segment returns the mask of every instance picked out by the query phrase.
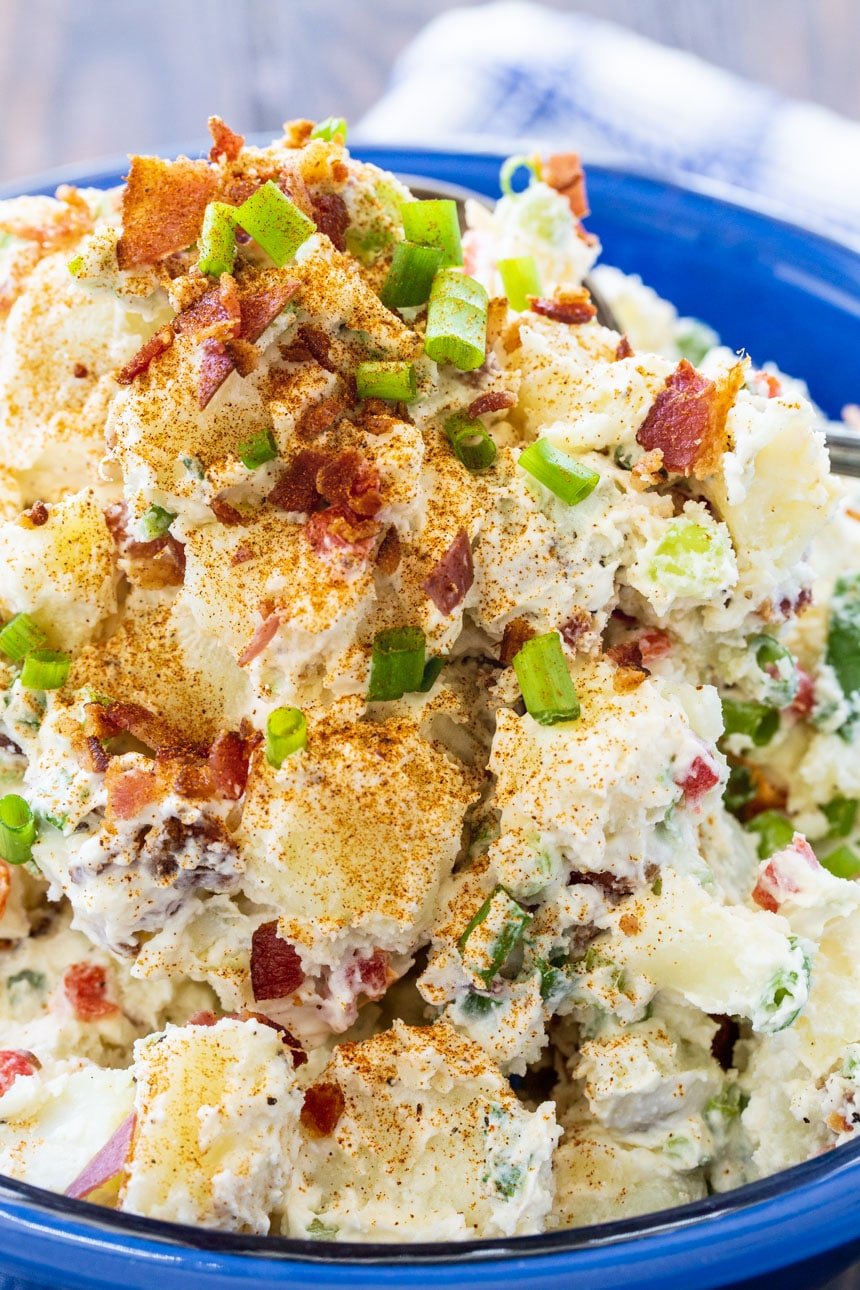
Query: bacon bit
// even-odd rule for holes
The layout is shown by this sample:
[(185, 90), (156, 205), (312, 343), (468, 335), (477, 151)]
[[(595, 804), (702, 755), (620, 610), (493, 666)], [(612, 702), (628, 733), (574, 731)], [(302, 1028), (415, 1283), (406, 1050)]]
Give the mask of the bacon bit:
[(254, 737), (245, 738), (235, 731), (225, 731), (218, 734), (211, 747), (208, 757), (208, 766), (216, 790), (222, 797), (232, 800), (238, 800), (244, 793), (247, 781), (251, 752), (262, 736), (258, 734)]
[(70, 966), (64, 974), (62, 983), (64, 992), (78, 1020), (84, 1022), (97, 1020), (114, 1014), (119, 1011), (118, 1005), (107, 997), (108, 983), (106, 971), (102, 966), (93, 963), (81, 962)]
[(195, 1026), (210, 1027), (216, 1025), (219, 1019), (211, 1010), (200, 1010), (191, 1015), (184, 1024), (187, 1026)]
[(173, 329), (177, 334), (194, 336), (204, 339), (208, 336), (219, 339), (232, 338), (240, 334), (242, 322), (235, 281), (231, 276), (224, 274), (216, 287), (210, 288), (179, 313), (173, 321)]
[(694, 802), (719, 783), (719, 774), (714, 765), (703, 757), (697, 756), (693, 761), (682, 779), (674, 781), (681, 789), (688, 801)]
[(569, 874), (568, 885), (584, 884), (598, 888), (611, 902), (615, 903), (633, 893), (633, 885), (629, 879), (617, 876), (607, 871), (574, 871)]
[(797, 667), (796, 672), (798, 685), (796, 694), (788, 709), (791, 713), (801, 719), (808, 717), (811, 713), (815, 704), (815, 686), (812, 676), (803, 668)]
[(76, 759), (83, 769), (91, 773), (102, 774), (106, 772), (110, 764), (111, 756), (104, 748), (100, 740), (95, 735), (85, 736), (80, 745), (75, 745)]
[(0, 920), (5, 913), (11, 891), (11, 871), (9, 865), (4, 861), (0, 860)]
[(216, 163), (220, 157), (224, 157), (227, 161), (232, 162), (237, 159), (245, 142), (244, 136), (231, 130), (219, 116), (213, 115), (208, 118), (208, 129), (213, 140), (213, 144), (209, 152), (209, 160)]
[(154, 334), (116, 375), (116, 382), (121, 385), (129, 385), (140, 375), (147, 371), (151, 363), (158, 357), (169, 349), (173, 343), (174, 335), (171, 326), (165, 326)]
[(587, 216), (589, 211), (584, 173), (579, 154), (574, 152), (552, 154), (541, 161), (541, 179), (567, 199), (572, 213), (578, 220)]
[(641, 633), (638, 637), (637, 641), (643, 663), (648, 664), (665, 657), (671, 652), (672, 645), (671, 638), (668, 633), (660, 629), (652, 629)]
[(523, 618), (515, 618), (505, 625), (499, 655), (499, 662), (506, 667), (511, 666), (514, 658), (526, 642), (534, 637), (536, 633), (534, 628)]
[(24, 515), (29, 521), (33, 527), (42, 527), (48, 520), (49, 516), (49, 512), (45, 503), (40, 500), (36, 500), (28, 509), (24, 511)]
[(266, 616), (263, 622), (259, 625), (249, 643), (242, 651), (238, 657), (238, 666), (245, 666), (264, 651), (277, 634), (281, 620), (279, 613), (274, 612)]
[(643, 492), (659, 483), (667, 478), (667, 472), (664, 467), (662, 450), (658, 448), (643, 453), (638, 462), (635, 463), (629, 473), (630, 483), (634, 490), (638, 492)]
[(105, 781), (107, 793), (106, 818), (127, 820), (135, 818), (147, 807), (160, 799), (162, 791), (155, 773), (137, 768), (122, 769), (117, 762), (112, 761), (106, 773)]
[(380, 400), (371, 398), (364, 401), (355, 420), (357, 426), (373, 436), (391, 432), (398, 424), (398, 417), (393, 414), (391, 406)]
[(389, 970), (389, 961), (387, 953), (377, 949), (369, 958), (357, 960), (349, 965), (346, 975), (348, 982), (356, 994), (363, 993), (369, 999), (378, 999), (384, 995), (393, 977)]
[(557, 289), (552, 299), (529, 296), (529, 308), (535, 313), (569, 325), (583, 324), (593, 319), (597, 312), (586, 288), (575, 290)]
[(584, 609), (575, 606), (571, 612), (571, 616), (559, 627), (559, 632), (564, 642), (572, 649), (577, 649), (582, 641), (592, 631), (592, 618), (590, 613)]
[(89, 375), (89, 369), (82, 363), (76, 361), (72, 368), (74, 377), (78, 379), (86, 379)]
[(799, 617), (813, 604), (813, 594), (811, 588), (804, 588), (793, 598), (786, 597), (781, 600), (779, 606), (780, 613), (783, 619), (787, 619), (793, 615)]
[(346, 403), (341, 395), (336, 394), (322, 399), (305, 410), (296, 423), (295, 432), (298, 438), (308, 440), (315, 438), (334, 427), (346, 411)]
[(712, 1021), (717, 1022), (717, 1029), (711, 1041), (711, 1053), (713, 1057), (724, 1070), (729, 1070), (733, 1064), (734, 1047), (740, 1035), (740, 1030), (737, 1022), (730, 1016), (719, 1014), (709, 1014)]
[(252, 938), (250, 965), (252, 990), (255, 1001), (285, 998), (294, 993), (303, 983), (305, 976), (298, 953), (293, 945), (278, 935), (278, 924), (276, 920), (263, 924), (255, 929)]
[(312, 548), (320, 558), (336, 559), (349, 565), (366, 561), (380, 527), (375, 520), (360, 518), (347, 508), (339, 506), (331, 506), (310, 516), (305, 526), (304, 532)]
[(227, 526), (246, 525), (248, 522), (242, 513), (221, 497), (217, 495), (210, 500), (209, 506), (218, 521)]
[(64, 1196), (76, 1199), (84, 1199), (116, 1178), (124, 1169), (134, 1136), (136, 1121), (135, 1113), (131, 1113), (120, 1125), (107, 1142), (90, 1161), (64, 1192)]
[(254, 558), (254, 552), (251, 547), (245, 544), (241, 544), (236, 549), (231, 559), (231, 565), (235, 567), (243, 563), (250, 561)]
[(5, 1094), (19, 1076), (29, 1076), (34, 1074), (41, 1065), (33, 1054), (23, 1050), (0, 1050), (0, 1097)]
[(450, 615), (463, 601), (474, 581), (474, 569), (471, 545), (466, 531), (462, 528), (438, 563), (422, 583), (422, 588), (442, 615)]
[(316, 122), (307, 119), (297, 118), (284, 123), (284, 143), (287, 148), (296, 149), (302, 148), (308, 140)]
[(319, 495), (332, 505), (346, 507), (358, 515), (370, 518), (382, 508), (383, 500), (380, 491), (380, 479), (375, 467), (371, 466), (361, 452), (355, 449), (348, 449), (326, 458), (316, 475), (316, 488)]
[(334, 1082), (322, 1082), (313, 1085), (306, 1091), (300, 1117), (301, 1124), (312, 1137), (330, 1136), (334, 1131), (345, 1109), (345, 1099), (340, 1086)]
[(633, 356), (634, 352), (626, 334), (623, 334), (616, 348), (614, 357), (616, 361), (622, 360)]
[(482, 415), (499, 411), (513, 407), (516, 402), (516, 396), (510, 391), (488, 391), (478, 396), (467, 408), (466, 414), (469, 418), (474, 419)]
[(812, 870), (817, 870), (821, 867), (815, 854), (804, 836), (799, 833), (795, 833), (790, 844), (773, 855), (759, 873), (752, 895), (753, 901), (763, 908), (775, 913), (786, 896), (801, 890), (793, 875), (784, 862), (790, 859), (792, 855), (802, 858)]
[(775, 374), (761, 370), (753, 373), (753, 382), (758, 388), (758, 392), (764, 394), (768, 399), (780, 396), (782, 392), (781, 384), (779, 379)]
[(206, 338), (200, 346), (201, 353), (198, 377), (198, 405), (201, 410), (205, 408), (235, 368), (235, 364), (224, 343), (214, 338)]
[(377, 551), (376, 560), (376, 566), (383, 575), (392, 576), (400, 566), (402, 552), (400, 539), (397, 530), (394, 526), (390, 526), (384, 536)]
[(281, 472), (267, 499), (271, 504), (285, 511), (309, 514), (323, 505), (317, 486), (317, 476), (329, 460), (329, 454), (321, 450), (307, 448), (299, 451)]
[(259, 367), (260, 353), (254, 345), (245, 339), (238, 338), (224, 342), (227, 351), (233, 361), (234, 367), (241, 377), (246, 377)]
[(283, 346), (282, 356), (290, 361), (301, 362), (314, 361), (321, 367), (330, 372), (337, 370), (330, 359), (330, 341), (325, 332), (311, 324), (304, 324), (298, 328), (295, 339), (290, 346)]
[(713, 472), (727, 446), (726, 419), (734, 399), (744, 380), (743, 365), (739, 363), (717, 384), (701, 375), (686, 359), (682, 359), (675, 371), (669, 376), (637, 433), (637, 442), (647, 450), (659, 448), (663, 454), (663, 466), (669, 470), (702, 478)]
[(343, 198), (337, 193), (318, 192), (311, 195), (312, 216), (318, 230), (329, 238), (337, 250), (342, 252), (346, 250), (345, 234), (350, 222), (349, 212)]
[(269, 279), (259, 289), (242, 295), (240, 303), (241, 315), (241, 337), (250, 342), (256, 342), (275, 319), (300, 290), (301, 284), (297, 279), (277, 280), (273, 281)]
[(631, 667), (623, 666), (617, 668), (612, 677), (613, 688), (616, 693), (628, 693), (639, 687), (648, 675), (647, 669), (640, 667)]
[(634, 638), (611, 647), (605, 650), (605, 655), (619, 667), (634, 668), (642, 668), (643, 662), (640, 644), (638, 638)]
[(95, 707), (101, 711), (96, 719), (101, 721), (102, 737), (111, 737), (122, 732), (127, 732), (147, 747), (154, 750), (182, 747), (185, 743), (182, 737), (168, 722), (141, 705), (133, 702), (112, 702), (108, 704), (88, 705), (88, 710)]
[(217, 196), (221, 180), (218, 170), (203, 161), (196, 161), (183, 157), (170, 161), (154, 157), (135, 156), (131, 158), (131, 165), (122, 200), (122, 216), (123, 232), (117, 246), (117, 258), (120, 269), (136, 268), (188, 247), (197, 240), (207, 203)]
[(640, 930), (640, 924), (638, 919), (634, 914), (626, 913), (619, 918), (619, 929), (626, 935), (632, 936), (637, 934)]

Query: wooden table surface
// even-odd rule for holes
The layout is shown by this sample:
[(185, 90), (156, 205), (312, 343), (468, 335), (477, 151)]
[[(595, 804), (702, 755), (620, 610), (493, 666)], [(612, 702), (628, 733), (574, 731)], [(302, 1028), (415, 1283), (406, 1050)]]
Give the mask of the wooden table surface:
[[(213, 111), (244, 132), (274, 128), (291, 116), (321, 117), (336, 112), (354, 121), (383, 91), (394, 57), (433, 14), (454, 6), (453, 0), (265, 0), (0, 0), (0, 76), (3, 110), (0, 114), (0, 182), (60, 164), (133, 151), (153, 151), (204, 135), (206, 116)], [(788, 94), (809, 98), (860, 119), (860, 0), (548, 0), (552, 7), (613, 19), (647, 36), (691, 51)]]

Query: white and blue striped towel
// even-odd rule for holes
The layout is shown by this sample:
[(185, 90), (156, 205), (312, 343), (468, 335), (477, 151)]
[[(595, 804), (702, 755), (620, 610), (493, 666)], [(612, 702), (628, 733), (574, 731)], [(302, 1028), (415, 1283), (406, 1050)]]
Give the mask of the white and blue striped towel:
[(729, 182), (772, 201), (798, 220), (850, 238), (860, 238), (860, 124), (809, 103), (793, 100), (724, 71), (691, 54), (667, 48), (610, 23), (575, 14), (547, 10), (536, 4), (507, 1), (451, 11), (431, 21), (397, 61), (390, 89), (358, 126), (361, 138), (378, 142), (453, 143), (464, 134), (491, 135), (525, 144), (575, 147), (588, 159), (635, 164), (668, 175), (695, 175)]

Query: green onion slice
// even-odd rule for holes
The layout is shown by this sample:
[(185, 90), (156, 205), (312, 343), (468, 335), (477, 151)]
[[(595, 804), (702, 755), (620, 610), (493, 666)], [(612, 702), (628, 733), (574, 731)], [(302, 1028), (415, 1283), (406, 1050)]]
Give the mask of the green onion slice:
[(205, 275), (216, 276), (232, 272), (236, 251), (235, 228), (234, 220), (235, 208), (220, 202), (210, 202), (205, 209), (201, 233), (198, 242), (198, 257), (197, 266)]
[(406, 202), (401, 207), (401, 215), (406, 241), (439, 248), (442, 252), (442, 267), (463, 265), (463, 260), (458, 207), (456, 201), (449, 199), (432, 199), (428, 200)]
[(13, 661), (17, 662), (23, 659), (31, 650), (44, 646), (47, 639), (45, 634), (27, 613), (17, 613), (0, 631), (0, 650)]
[(746, 736), (755, 747), (763, 747), (770, 743), (779, 728), (780, 720), (778, 710), (760, 702), (722, 699), (722, 713), (726, 735), (739, 734)]
[(746, 824), (746, 830), (759, 834), (758, 854), (761, 859), (765, 859), (790, 844), (795, 832), (792, 822), (781, 811), (769, 810), (760, 813)]
[(529, 296), (539, 296), (542, 291), (536, 262), (533, 256), (499, 259), (497, 266), (509, 304), (517, 311), (523, 311), (529, 308)]
[(468, 417), (466, 413), (459, 412), (446, 419), (444, 426), (445, 432), (451, 443), (455, 456), (467, 469), (474, 473), (489, 468), (496, 461), (497, 447), (480, 419)]
[(428, 299), (435, 274), (442, 264), (443, 254), (441, 247), (420, 245), (409, 241), (402, 241), (395, 246), (389, 271), (380, 293), (380, 300), (388, 308), (402, 308), (423, 305)]
[(301, 710), (291, 707), (278, 707), (268, 715), (266, 731), (266, 756), (269, 764), (276, 768), (280, 767), (285, 759), (293, 753), (307, 746), (307, 721)]
[(370, 701), (388, 701), (401, 698), (406, 692), (420, 691), (425, 678), (425, 634), (420, 628), (410, 626), (378, 632), (373, 641), (368, 697)]
[(828, 839), (839, 839), (849, 836), (854, 830), (857, 819), (859, 802), (855, 800), (837, 796), (820, 808), (830, 826), (827, 836)]
[(176, 515), (157, 505), (151, 505), (141, 518), (141, 525), (147, 540), (154, 540), (164, 536), (167, 532)]
[(67, 680), (71, 665), (71, 660), (68, 654), (52, 650), (42, 649), (30, 652), (25, 658), (20, 676), (21, 684), (26, 688), (36, 690), (53, 690), (61, 688)]
[(521, 154), (511, 156), (505, 160), (500, 169), (499, 182), (502, 193), (506, 196), (514, 196), (516, 191), (513, 186), (513, 180), (518, 171), (525, 169), (530, 174), (526, 186), (530, 186), (533, 182), (540, 179), (540, 168), (538, 158)]
[(18, 865), (30, 860), (33, 846), (36, 836), (36, 822), (31, 808), (23, 798), (16, 794), (8, 794), (0, 798), (0, 856), (8, 863)]
[(527, 641), (513, 659), (513, 665), (528, 714), (541, 725), (549, 725), (577, 719), (580, 714), (580, 706), (562, 649), (559, 632), (551, 632), (544, 635), (536, 636)]
[(347, 138), (348, 129), (346, 120), (342, 117), (329, 116), (315, 125), (310, 134), (310, 139), (320, 139), (328, 141), (335, 141), (345, 145)]
[(425, 352), (437, 363), (449, 362), (463, 371), (473, 370), (481, 366), (485, 360), (488, 307), (488, 294), (480, 283), (455, 269), (443, 268), (436, 274), (430, 294), (425, 334)]
[(860, 572), (838, 578), (835, 585), (831, 605), (825, 658), (835, 674), (843, 693), (848, 697), (860, 690)]
[(731, 766), (723, 800), (727, 810), (733, 814), (737, 814), (756, 797), (757, 789), (755, 780), (748, 766), (740, 764)]
[(315, 225), (270, 179), (234, 211), (234, 221), (248, 233), (279, 267), (283, 266), (315, 231)]
[(485, 986), (490, 986), (515, 947), (519, 943), (532, 919), (532, 915), (510, 896), (503, 886), (497, 886), (471, 919), (458, 941), (458, 947), (465, 967), (482, 981)]
[(421, 684), (418, 688), (418, 692), (422, 693), (426, 693), (430, 692), (438, 679), (447, 661), (445, 657), (433, 657), (428, 659), (425, 665)]
[(244, 466), (250, 470), (255, 470), (278, 457), (278, 448), (271, 429), (266, 429), (239, 445), (238, 454)]
[(417, 380), (414, 366), (411, 362), (397, 361), (369, 361), (358, 364), (355, 373), (358, 397), (363, 399), (374, 397), (391, 401), (408, 403), (414, 401), (417, 395)]
[(574, 505), (585, 499), (594, 489), (600, 481), (600, 474), (552, 445), (548, 439), (540, 438), (524, 449), (517, 460), (519, 465), (564, 502), (569, 505)]
[(836, 877), (847, 879), (853, 879), (860, 876), (860, 853), (850, 846), (843, 844), (820, 859), (820, 863)]

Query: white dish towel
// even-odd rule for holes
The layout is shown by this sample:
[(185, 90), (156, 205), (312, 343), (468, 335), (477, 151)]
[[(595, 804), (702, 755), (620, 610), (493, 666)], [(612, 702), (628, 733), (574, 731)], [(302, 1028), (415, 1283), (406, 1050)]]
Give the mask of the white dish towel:
[(691, 54), (665, 47), (610, 23), (514, 0), (449, 11), (430, 22), (395, 62), (390, 89), (358, 125), (356, 133), (367, 142), (455, 143), (465, 135), (490, 135), (527, 144), (575, 146), (588, 159), (641, 165), (669, 176), (691, 174), (729, 182), (770, 200), (795, 220), (853, 240), (860, 239), (860, 125), (814, 104), (790, 99), (720, 69)]

